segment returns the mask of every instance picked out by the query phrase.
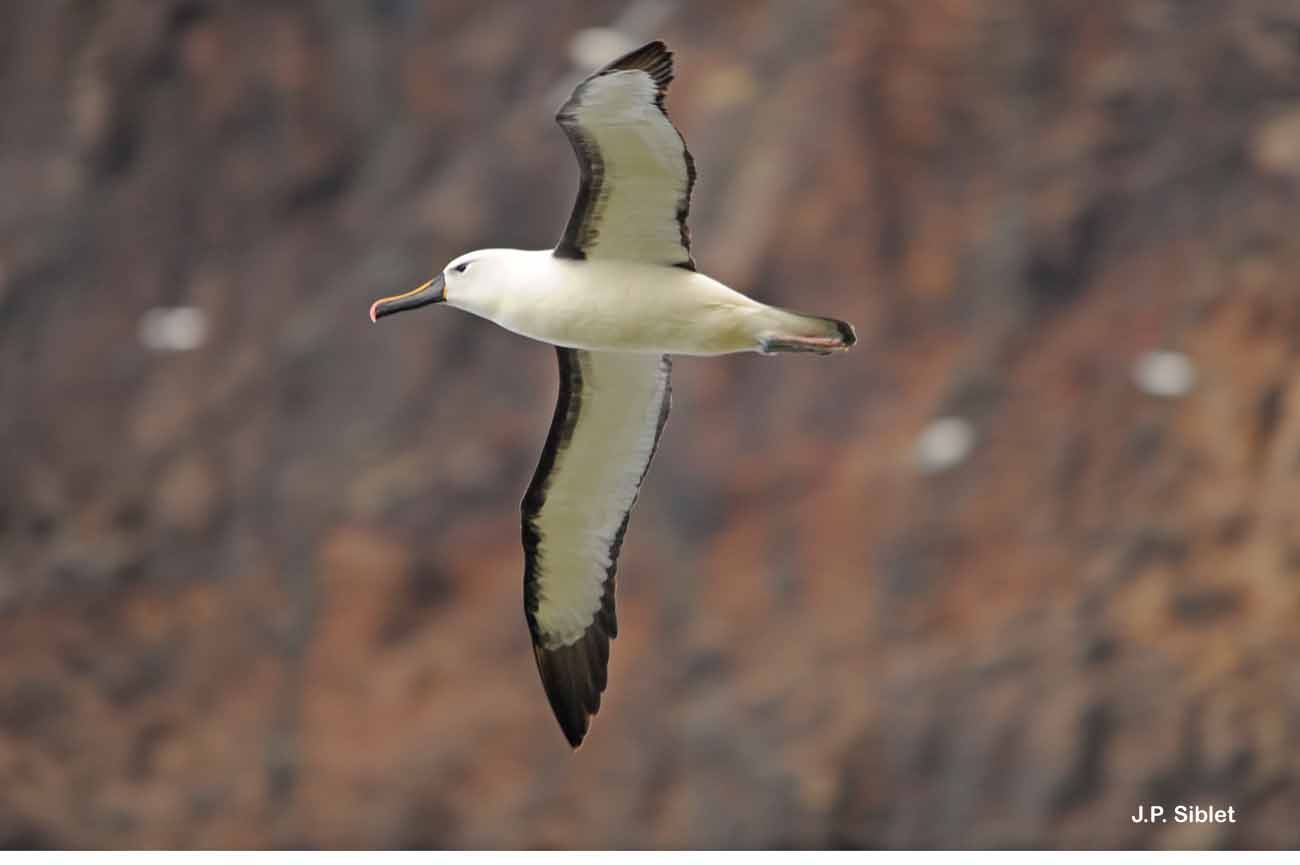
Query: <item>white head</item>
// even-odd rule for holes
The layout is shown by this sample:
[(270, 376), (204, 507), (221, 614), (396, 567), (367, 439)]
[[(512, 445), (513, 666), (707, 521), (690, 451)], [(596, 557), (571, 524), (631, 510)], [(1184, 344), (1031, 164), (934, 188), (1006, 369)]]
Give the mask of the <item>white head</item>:
[(511, 265), (521, 253), (517, 250), (503, 249), (487, 249), (466, 253), (453, 260), (435, 277), (412, 291), (375, 301), (369, 310), (372, 322), (387, 315), (436, 303), (444, 303), (489, 318), (503, 295), (508, 291), (515, 269)]

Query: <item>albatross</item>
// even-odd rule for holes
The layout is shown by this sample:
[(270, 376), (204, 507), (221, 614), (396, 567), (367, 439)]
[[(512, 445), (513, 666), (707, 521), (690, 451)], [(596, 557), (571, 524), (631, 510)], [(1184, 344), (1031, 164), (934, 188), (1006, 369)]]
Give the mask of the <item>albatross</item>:
[(607, 64), (580, 82), (555, 116), (576, 154), (580, 170), (578, 197), (558, 246), (547, 250), (481, 249), (457, 257), (428, 282), (408, 292), (376, 301), (370, 308), (371, 320), (440, 302), (484, 318), (512, 332), (555, 346), (559, 370), (559, 398), (541, 457), (522, 501), (525, 612), (537, 667), (548, 701), (570, 746), (582, 744), (606, 688), (610, 641), (617, 635), (614, 575), (631, 511), (669, 415), (671, 354), (710, 356), (741, 352), (828, 354), (849, 349), (855, 342), (854, 329), (845, 321), (793, 312), (761, 303), (697, 271), (686, 221), (696, 176), (693, 158), (665, 110), (665, 96), (673, 75), (672, 54), (656, 40)]

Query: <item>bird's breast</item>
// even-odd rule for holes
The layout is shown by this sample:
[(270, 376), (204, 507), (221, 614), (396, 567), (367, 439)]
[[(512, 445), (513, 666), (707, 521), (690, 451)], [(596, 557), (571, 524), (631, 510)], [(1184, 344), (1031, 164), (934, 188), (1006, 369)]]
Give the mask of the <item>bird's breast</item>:
[(758, 304), (710, 279), (678, 268), (610, 265), (588, 262), (569, 263), (511, 294), (492, 319), (516, 333), (556, 345), (589, 350), (687, 354), (718, 354), (752, 349), (752, 339), (743, 325)]

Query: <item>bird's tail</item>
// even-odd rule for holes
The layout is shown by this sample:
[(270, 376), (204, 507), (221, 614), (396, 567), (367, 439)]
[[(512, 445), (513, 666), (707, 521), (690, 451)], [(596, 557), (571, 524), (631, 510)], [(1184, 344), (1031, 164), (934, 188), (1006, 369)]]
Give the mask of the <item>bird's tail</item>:
[(759, 351), (764, 354), (799, 352), (825, 355), (833, 352), (846, 350), (857, 342), (853, 327), (848, 323), (838, 319), (808, 315), (774, 307), (769, 307), (763, 312), (761, 328), (757, 334)]

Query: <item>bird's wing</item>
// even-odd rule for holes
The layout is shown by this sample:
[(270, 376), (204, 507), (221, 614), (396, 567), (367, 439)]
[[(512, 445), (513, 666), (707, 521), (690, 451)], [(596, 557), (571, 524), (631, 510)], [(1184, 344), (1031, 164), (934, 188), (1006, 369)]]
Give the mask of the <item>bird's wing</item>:
[(522, 533), (525, 556), (525, 610), (540, 676), (553, 710), (570, 744), (576, 748), (584, 737), (605, 689), (609, 642), (618, 633), (614, 602), (617, 559), (629, 516), (668, 415), (670, 400), (670, 359), (666, 356), (585, 351), (558, 347), (560, 395), (546, 444), (522, 505)]
[(694, 269), (687, 220), (696, 169), (683, 139), (664, 109), (664, 96), (673, 77), (672, 54), (657, 40), (612, 62), (580, 83), (555, 118), (570, 140), (579, 162), (581, 177), (577, 200), (555, 255), (561, 257), (626, 259)]

